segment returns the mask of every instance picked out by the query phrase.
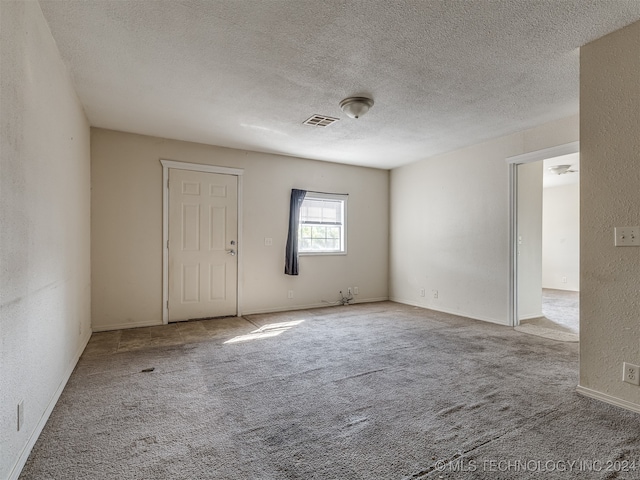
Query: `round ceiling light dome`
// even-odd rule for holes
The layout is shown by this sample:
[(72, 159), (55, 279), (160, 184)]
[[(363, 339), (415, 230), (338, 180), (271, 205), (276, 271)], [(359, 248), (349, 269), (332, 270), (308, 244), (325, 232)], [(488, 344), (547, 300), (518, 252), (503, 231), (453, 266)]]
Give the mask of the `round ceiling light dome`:
[(365, 97), (348, 97), (340, 102), (340, 107), (345, 114), (351, 118), (358, 118), (363, 115), (367, 113), (369, 109), (373, 106), (374, 102), (372, 99)]

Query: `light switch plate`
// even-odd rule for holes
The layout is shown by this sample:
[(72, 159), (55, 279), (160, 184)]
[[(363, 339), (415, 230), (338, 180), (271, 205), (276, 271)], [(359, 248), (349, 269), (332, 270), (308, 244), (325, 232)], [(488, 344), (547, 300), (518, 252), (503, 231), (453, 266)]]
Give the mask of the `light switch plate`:
[(615, 235), (615, 246), (640, 246), (640, 227), (636, 226), (634, 227), (615, 227), (614, 231)]

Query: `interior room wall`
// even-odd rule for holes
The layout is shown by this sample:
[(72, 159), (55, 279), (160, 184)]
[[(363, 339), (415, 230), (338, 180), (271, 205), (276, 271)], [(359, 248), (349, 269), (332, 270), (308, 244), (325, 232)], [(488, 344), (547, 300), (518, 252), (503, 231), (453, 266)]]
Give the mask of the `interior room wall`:
[(517, 272), (518, 276), (517, 288), (518, 292), (518, 316), (520, 320), (542, 317), (542, 247), (543, 205), (543, 161), (529, 163), (518, 165), (517, 170), (518, 187), (517, 191), (518, 195), (517, 204), (518, 212), (517, 216), (518, 258)]
[(640, 21), (631, 25), (586, 45), (581, 50), (580, 102), (581, 118), (581, 142), (580, 259), (580, 295), (581, 313), (580, 336), (580, 391), (640, 411), (640, 387), (622, 382), (622, 365), (625, 361), (640, 366), (640, 247), (614, 247), (614, 226), (640, 226), (640, 126)]
[(542, 125), (533, 129), (502, 137), (463, 149), (429, 158), (391, 171), (391, 185), (390, 298), (396, 301), (502, 324), (509, 324), (509, 168), (505, 158), (577, 141), (579, 121), (577, 115)]
[[(92, 173), (92, 310), (93, 328), (99, 330), (161, 324), (162, 320), (162, 168), (159, 159), (164, 159), (244, 169), (242, 207), (243, 213), (242, 266), (242, 314), (327, 305), (323, 301), (333, 302), (339, 299), (339, 291), (358, 286), (357, 302), (388, 299), (389, 175), (388, 171), (189, 143), (95, 128), (91, 131)], [(284, 275), (284, 261), (289, 211), (289, 196), (292, 188), (337, 193), (348, 193), (348, 254), (340, 256), (300, 256), (300, 276)], [(264, 237), (273, 239), (273, 246), (265, 246)], [(294, 299), (288, 299), (288, 290), (294, 290)]]
[[(90, 335), (90, 170), (89, 126), (53, 39), (37, 2), (2, 2), (0, 6), (0, 62), (2, 66), (0, 97), (2, 120), (0, 131), (0, 406), (0, 479), (16, 478)], [(18, 432), (18, 405), (22, 401), (24, 422)]]
[(575, 291), (579, 291), (580, 235), (579, 229), (580, 225), (580, 191), (579, 183), (543, 188), (542, 246), (542, 288)]

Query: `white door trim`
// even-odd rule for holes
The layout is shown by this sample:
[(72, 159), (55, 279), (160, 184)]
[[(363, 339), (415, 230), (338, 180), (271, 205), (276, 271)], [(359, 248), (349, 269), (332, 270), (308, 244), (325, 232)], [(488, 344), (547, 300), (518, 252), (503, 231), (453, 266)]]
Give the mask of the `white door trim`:
[(519, 325), (517, 297), (518, 290), (517, 281), (517, 240), (518, 218), (517, 214), (518, 210), (517, 199), (518, 194), (517, 187), (517, 165), (540, 161), (546, 159), (579, 152), (579, 142), (578, 141), (530, 152), (505, 158), (509, 166), (509, 215), (510, 221), (509, 234), (509, 325), (514, 327)]
[(162, 238), (163, 252), (162, 283), (163, 287), (162, 296), (162, 318), (163, 324), (168, 324), (169, 318), (169, 312), (167, 306), (169, 295), (169, 275), (168, 271), (169, 257), (168, 241), (169, 237), (169, 169), (178, 169), (210, 173), (232, 175), (237, 176), (238, 184), (238, 227), (237, 238), (238, 242), (237, 247), (237, 272), (236, 307), (237, 317), (242, 315), (241, 307), (242, 293), (241, 287), (243, 276), (242, 262), (243, 254), (242, 222), (243, 216), (242, 202), (243, 194), (243, 169), (191, 163), (170, 160), (160, 159), (163, 170), (162, 178), (163, 184), (163, 219)]

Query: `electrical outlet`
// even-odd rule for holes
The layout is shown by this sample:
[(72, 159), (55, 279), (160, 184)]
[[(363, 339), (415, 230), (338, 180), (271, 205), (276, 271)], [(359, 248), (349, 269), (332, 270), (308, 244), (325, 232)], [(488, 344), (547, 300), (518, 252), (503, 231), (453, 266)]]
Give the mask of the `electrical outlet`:
[(434, 299), (438, 299), (438, 290), (434, 290), (432, 291), (433, 293), (433, 297)]
[(425, 297), (425, 293), (426, 294), (424, 287), (423, 289), (420, 289), (420, 295), (421, 297)]
[(567, 283), (567, 277), (565, 276), (563, 276), (561, 280), (562, 282), (563, 283)]
[(640, 227), (614, 227), (615, 239), (615, 246), (640, 246)]
[(267, 246), (272, 246), (273, 244), (273, 239), (268, 237), (265, 237), (264, 240), (264, 245)]
[(353, 293), (354, 295), (358, 295), (359, 293), (359, 289), (358, 287), (354, 287)]
[(20, 431), (24, 423), (24, 400), (21, 400), (17, 405), (17, 431)]
[(640, 366), (635, 365), (625, 362), (623, 364), (623, 382), (629, 383), (633, 385), (640, 386)]
[(351, 296), (352, 294), (352, 287), (348, 287), (347, 292), (348, 296)]
[(294, 297), (294, 292), (293, 290), (289, 290), (288, 293), (288, 297), (289, 299), (293, 299)]

